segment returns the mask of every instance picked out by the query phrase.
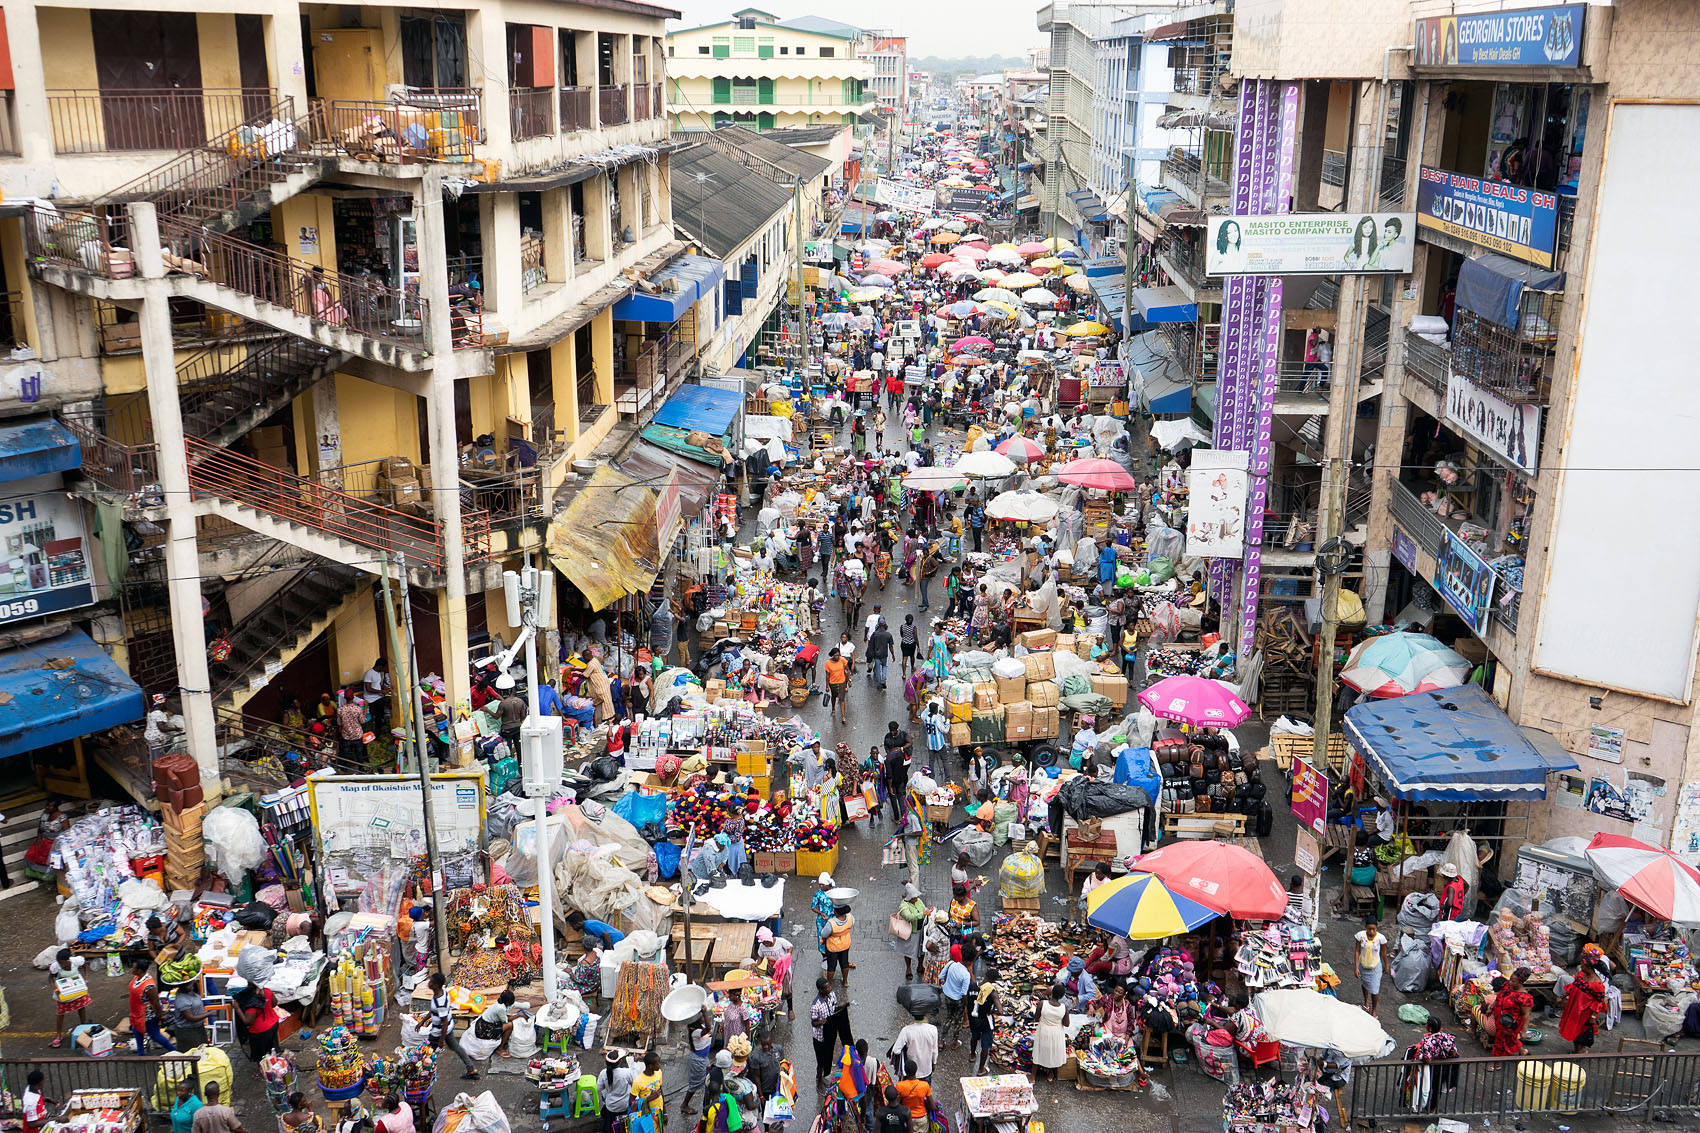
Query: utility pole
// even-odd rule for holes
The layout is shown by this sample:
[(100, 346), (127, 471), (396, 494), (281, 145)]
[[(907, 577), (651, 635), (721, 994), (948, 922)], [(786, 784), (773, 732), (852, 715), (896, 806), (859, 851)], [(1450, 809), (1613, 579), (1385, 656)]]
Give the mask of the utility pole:
[(1126, 218), (1124, 222), (1124, 309), (1123, 328), (1124, 358), (1126, 344), (1132, 337), (1134, 262), (1135, 237), (1134, 232), (1134, 197), (1136, 165), (1135, 157), (1130, 154), (1127, 164), (1127, 172), (1125, 180)]
[(442, 893), (444, 888), (440, 874), (440, 859), (434, 815), (434, 804), (428, 754), (429, 748), (422, 687), (420, 680), (410, 600), (406, 556), (398, 555), (395, 560), (399, 582), (402, 613), (408, 643), (415, 740), (417, 748), (417, 773), (421, 789), (423, 821), (430, 877), (432, 882), (433, 923), (439, 971), (446, 976), (449, 968), (449, 947)]
[(555, 900), (547, 803), (552, 793), (560, 786), (563, 757), (563, 725), (560, 716), (543, 716), (540, 711), (537, 658), (537, 635), (552, 617), (554, 571), (533, 569), (528, 551), (522, 572), (504, 571), (503, 586), (509, 624), (522, 627), (520, 637), (503, 658), (502, 669), (511, 659), (513, 648), (524, 645), (527, 677), (527, 717), (521, 728), (522, 782), (526, 793), (535, 803), (542, 962), (547, 1000), (553, 1005), (559, 998), (555, 953)]
[(808, 377), (809, 358), (808, 323), (806, 312), (803, 255), (804, 231), (801, 190), (803, 181), (799, 178), (793, 181), (795, 223), (794, 258), (796, 277), (796, 300), (799, 373), (806, 383)]

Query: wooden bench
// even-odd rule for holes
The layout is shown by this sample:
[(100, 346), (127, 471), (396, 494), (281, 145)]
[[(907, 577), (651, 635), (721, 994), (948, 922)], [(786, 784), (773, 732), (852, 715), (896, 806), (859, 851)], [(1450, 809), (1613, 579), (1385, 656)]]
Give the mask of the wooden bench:
[[(1314, 751), (1314, 738), (1284, 733), (1272, 735), (1270, 739), (1270, 749), (1279, 770), (1290, 775), (1294, 758), (1311, 761)], [(1327, 754), (1328, 772), (1337, 777), (1343, 775), (1347, 764), (1347, 746), (1345, 736), (1341, 733), (1332, 733), (1327, 739)]]
[(1234, 828), (1228, 837), (1245, 837), (1247, 816), (1237, 813), (1225, 812), (1200, 814), (1179, 814), (1163, 813), (1160, 817), (1160, 832), (1163, 837), (1174, 837), (1181, 840), (1208, 840), (1223, 837), (1216, 832), (1217, 823), (1228, 823)]

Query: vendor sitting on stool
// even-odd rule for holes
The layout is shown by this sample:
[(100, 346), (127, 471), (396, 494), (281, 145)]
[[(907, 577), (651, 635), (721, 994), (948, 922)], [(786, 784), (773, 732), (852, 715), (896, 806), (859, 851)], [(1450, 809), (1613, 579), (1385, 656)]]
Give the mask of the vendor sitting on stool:
[(726, 834), (717, 834), (697, 848), (691, 857), (688, 867), (693, 883), (697, 881), (725, 878), (730, 842)]

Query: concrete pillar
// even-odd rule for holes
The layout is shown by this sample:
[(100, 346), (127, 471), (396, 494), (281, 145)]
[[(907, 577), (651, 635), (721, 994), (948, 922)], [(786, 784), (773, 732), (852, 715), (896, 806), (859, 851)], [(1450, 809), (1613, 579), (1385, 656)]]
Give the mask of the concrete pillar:
[(140, 276), (148, 283), (138, 319), (159, 478), (165, 508), (167, 585), (182, 714), (185, 718), (187, 747), (200, 769), (203, 791), (213, 798), (221, 794), (216, 732), (205, 642), (195, 511), (192, 506), (168, 300), (163, 283), (165, 270), (161, 254), (156, 212), (151, 202), (129, 205), (132, 246)]
[(509, 193), (484, 194), (490, 202), (487, 208), (481, 200), (481, 222), (486, 304), (513, 324), (523, 303), (522, 274), (519, 251), (521, 231), (517, 194)]
[(280, 98), (292, 98), (297, 119), (305, 115), (309, 106), (306, 77), (311, 61), (304, 54), (299, 16), (294, 8), (288, 8), (264, 19), (267, 52), (272, 64), (272, 80)]
[(322, 474), (324, 469), (339, 468), (343, 463), (341, 445), (340, 419), (336, 376), (332, 374), (316, 384), (310, 392), (308, 410), (312, 424), (312, 466), (322, 482), (340, 489), (342, 485), (341, 473), (335, 474), (334, 483), (327, 481)]
[[(484, 10), (474, 7), (467, 11), (467, 23), (469, 59), (481, 61), (486, 70), (482, 77), (469, 76), (474, 85), (482, 88), (481, 122), (488, 152), (495, 155), (511, 154), (512, 136), (507, 65), (508, 52), (505, 23), (501, 17), (501, 9)], [(493, 246), (486, 235), (485, 248)]]
[[(8, 5), (4, 15), (15, 85), (13, 93), (14, 140), (18, 147), (24, 168), (40, 165), (50, 169), (54, 158), (53, 136), (45, 90), (45, 79), (38, 22), (35, 4)], [(47, 186), (44, 182), (38, 191), (45, 194)]]
[(1294, 212), (1318, 211), (1318, 192), (1327, 121), (1329, 83), (1308, 81), (1301, 84), (1302, 97), (1300, 126), (1294, 182), (1295, 190)]
[(605, 174), (599, 174), (582, 183), (585, 214), (585, 231), (586, 253), (590, 260), (605, 261), (613, 259), (612, 232), (610, 222), (609, 177)]
[[(460, 502), (458, 445), (455, 430), (455, 383), (460, 377), (460, 360), (454, 349), (447, 279), (441, 173), (427, 172), (414, 191), (413, 210), (416, 217), (421, 284), (429, 312), (427, 340), (433, 359), (426, 395), (428, 419), (429, 463), (434, 515), (442, 530), (445, 587), (439, 594), (439, 614), (443, 632), (444, 679), (450, 703), (457, 703), (469, 694), (466, 615), (466, 559)], [(517, 206), (515, 202), (515, 237), (508, 247), (517, 250)], [(485, 248), (500, 247), (486, 233)]]
[(568, 281), (573, 273), (571, 250), (571, 221), (570, 188), (546, 190), (541, 194), (542, 212), (542, 227), (545, 247), (544, 256), (548, 282), (557, 283)]

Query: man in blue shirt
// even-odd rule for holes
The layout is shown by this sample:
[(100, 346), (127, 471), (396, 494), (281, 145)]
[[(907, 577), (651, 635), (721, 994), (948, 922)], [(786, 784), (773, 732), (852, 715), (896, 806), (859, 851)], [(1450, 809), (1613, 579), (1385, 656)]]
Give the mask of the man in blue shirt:
[(575, 910), (567, 915), (566, 919), (570, 928), (583, 934), (583, 942), (586, 949), (590, 950), (600, 947), (609, 950), (624, 939), (625, 934), (604, 922), (586, 918), (582, 912)]
[(942, 992), (945, 1000), (946, 1012), (945, 1034), (951, 1039), (951, 1049), (958, 1049), (961, 1045), (961, 1032), (966, 1022), (966, 1007), (973, 985), (972, 969), (977, 953), (973, 940), (964, 940), (960, 946), (961, 960), (953, 960), (945, 966), (941, 974)]
[(965, 512), (965, 520), (972, 533), (974, 544), (974, 550), (979, 553), (982, 549), (983, 530), (985, 523), (985, 510), (976, 494), (970, 492)]

